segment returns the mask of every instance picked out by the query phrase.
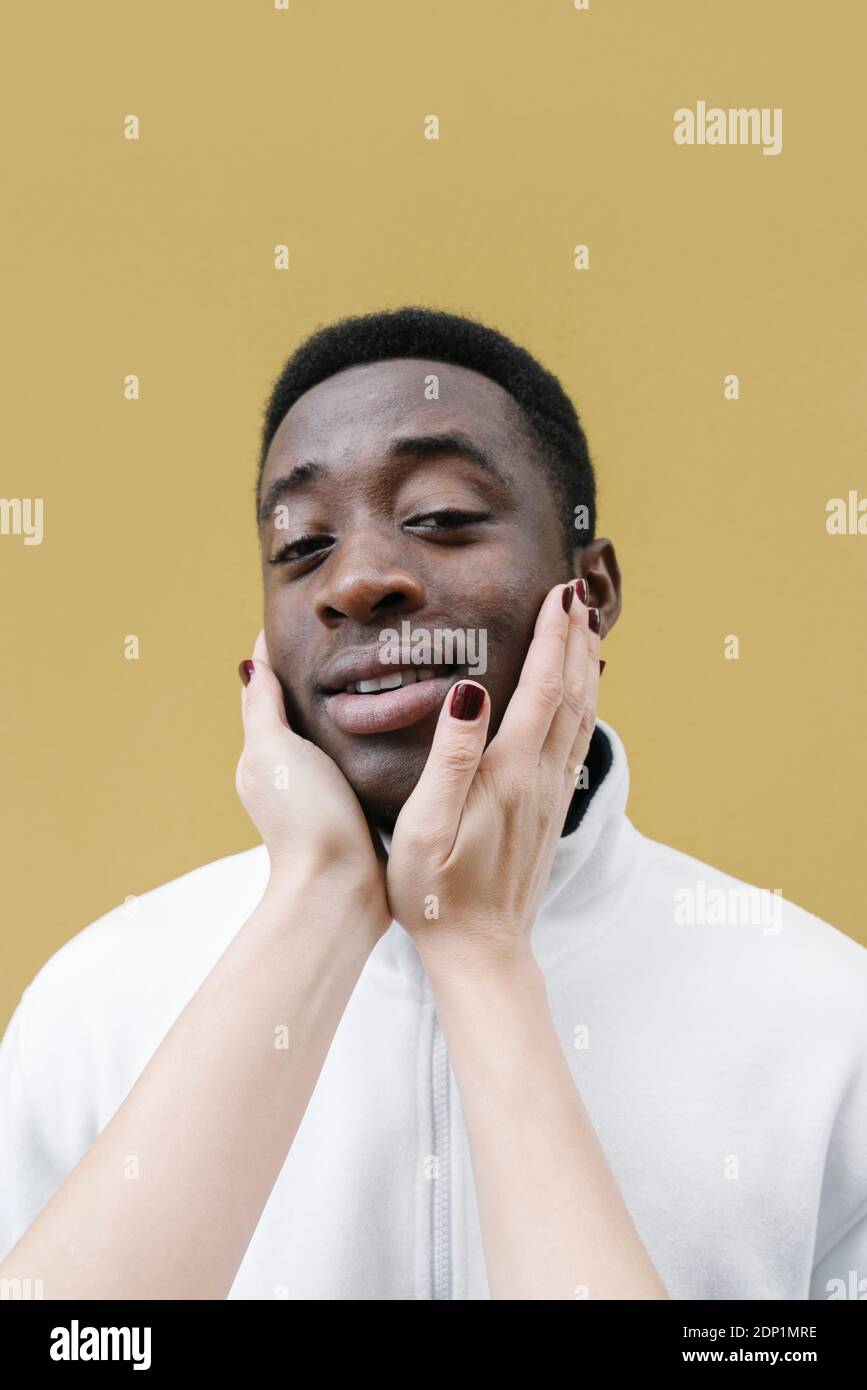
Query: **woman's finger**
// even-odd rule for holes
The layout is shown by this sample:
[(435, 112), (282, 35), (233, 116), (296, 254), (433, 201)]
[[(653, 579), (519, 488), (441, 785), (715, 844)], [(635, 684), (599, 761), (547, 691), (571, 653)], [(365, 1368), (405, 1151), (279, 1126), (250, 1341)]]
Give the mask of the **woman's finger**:
[(565, 765), (571, 783), (574, 788), (579, 769), (584, 764), (596, 724), (596, 716), (600, 675), (600, 662), (591, 660), (590, 664), (591, 674), (584, 711), (577, 727), (572, 746)]
[(484, 687), (470, 679), (459, 682), (451, 689), (442, 707), (427, 761), (417, 784), (400, 813), (404, 825), (411, 824), (418, 835), (435, 844), (443, 857), (447, 856), (454, 844), (469, 789), (484, 751), (490, 716), (490, 699)]
[(574, 750), (580, 745), (588, 720), (594, 714), (598, 671), (599, 635), (592, 627), (592, 614), (598, 626), (599, 610), (586, 607), (577, 591), (569, 612), (569, 626), (564, 664), (564, 689), (563, 700), (552, 721), (544, 746), (543, 756), (553, 767), (569, 769)]
[(570, 627), (569, 615), (564, 606), (564, 593), (572, 586), (559, 584), (549, 592), (541, 607), (518, 684), (510, 700), (497, 733), (489, 746), (488, 755), (491, 762), (506, 758), (513, 760), (528, 758), (538, 762), (551, 725), (563, 698), (566, 643)]

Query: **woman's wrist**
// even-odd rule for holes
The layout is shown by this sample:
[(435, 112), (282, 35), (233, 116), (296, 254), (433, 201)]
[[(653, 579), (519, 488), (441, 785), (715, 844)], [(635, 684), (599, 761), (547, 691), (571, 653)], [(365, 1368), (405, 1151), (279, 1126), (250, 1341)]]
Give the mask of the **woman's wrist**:
[(344, 860), (337, 868), (312, 858), (298, 858), (289, 866), (272, 863), (270, 876), (260, 905), (270, 915), (284, 923), (287, 929), (297, 927), (324, 935), (334, 928), (340, 936), (369, 938), (372, 947), (390, 923), (382, 880), (365, 868), (347, 864)]
[[(533, 953), (529, 938), (522, 935), (506, 941), (485, 939), (483, 934), (475, 947), (467, 947), (465, 932), (457, 938), (463, 943), (457, 948), (441, 942), (427, 950), (421, 945), (419, 951), (429, 982), (436, 998), (443, 1004), (453, 1004), (459, 1007), (464, 1000), (471, 1005), (486, 993), (506, 994), (514, 990), (522, 994), (538, 992), (543, 999), (545, 992), (544, 977)], [(490, 928), (491, 938), (499, 934), (497, 928)]]

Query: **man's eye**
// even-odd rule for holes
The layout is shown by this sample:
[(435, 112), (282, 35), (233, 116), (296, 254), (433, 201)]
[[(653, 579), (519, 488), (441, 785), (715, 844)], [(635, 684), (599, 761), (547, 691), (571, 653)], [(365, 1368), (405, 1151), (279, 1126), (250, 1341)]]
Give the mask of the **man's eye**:
[(294, 541), (285, 543), (269, 561), (272, 565), (288, 564), (302, 560), (319, 551), (330, 546), (333, 542), (333, 537), (325, 535), (310, 535), (301, 537)]
[(436, 530), (445, 529), (449, 530), (481, 523), (490, 519), (490, 513), (476, 513), (453, 510), (442, 510), (425, 514), (419, 514), (409, 519), (405, 524), (415, 530)]

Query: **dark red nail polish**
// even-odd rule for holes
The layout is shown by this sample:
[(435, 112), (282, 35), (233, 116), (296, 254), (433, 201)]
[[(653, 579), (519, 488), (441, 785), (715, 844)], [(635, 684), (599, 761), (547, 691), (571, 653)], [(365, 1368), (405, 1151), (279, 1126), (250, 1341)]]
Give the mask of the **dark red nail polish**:
[(455, 687), (452, 694), (450, 709), (452, 717), (469, 721), (475, 720), (481, 712), (484, 702), (484, 691), (481, 687), (468, 682), (459, 682)]
[(252, 660), (246, 659), (239, 664), (239, 675), (244, 685), (247, 686), (254, 671), (254, 664)]
[(606, 664), (605, 660), (600, 659), (599, 665), (600, 671), (600, 679), (605, 668)]
[(591, 606), (588, 611), (589, 626), (594, 633), (599, 633), (601, 625), (600, 616), (600, 609)]
[(564, 610), (568, 613), (572, 603), (574, 595), (574, 586), (570, 585), (562, 591), (562, 602)]
[(586, 606), (589, 602), (589, 587), (586, 579), (582, 577), (576, 582), (576, 593), (581, 603)]

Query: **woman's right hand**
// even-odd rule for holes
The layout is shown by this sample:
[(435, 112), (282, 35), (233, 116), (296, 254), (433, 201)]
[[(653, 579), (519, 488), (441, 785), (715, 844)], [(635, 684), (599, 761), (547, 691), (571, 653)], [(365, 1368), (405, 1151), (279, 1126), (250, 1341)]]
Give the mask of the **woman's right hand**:
[(317, 746), (293, 732), (288, 723), (280, 684), (269, 662), (264, 632), (260, 632), (254, 647), (251, 673), (241, 695), (245, 742), (236, 770), (236, 790), (268, 850), (271, 869), (271, 886), (280, 891), (301, 885), (309, 893), (321, 887), (324, 895), (335, 899), (335, 911), (342, 904), (351, 914), (357, 902), (355, 917), (381, 935), (392, 921), (385, 890), (385, 851), (369, 826), (356, 795), (335, 763)]

